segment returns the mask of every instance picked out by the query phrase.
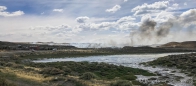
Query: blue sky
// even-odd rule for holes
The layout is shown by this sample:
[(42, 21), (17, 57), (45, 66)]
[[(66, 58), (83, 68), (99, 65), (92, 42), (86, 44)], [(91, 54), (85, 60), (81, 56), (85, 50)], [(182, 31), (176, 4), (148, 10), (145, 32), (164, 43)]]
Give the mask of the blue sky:
[[(119, 46), (132, 45), (160, 44), (172, 41), (185, 41), (196, 40), (196, 32), (195, 28), (196, 24), (196, 10), (195, 8), (196, 0), (131, 0), (0, 0), (0, 40), (4, 41), (35, 42), (42, 41), (46, 42), (51, 41), (55, 42), (82, 43), (105, 43), (109, 45)], [(145, 29), (142, 28), (145, 23), (149, 21), (153, 21), (156, 25), (151, 29), (151, 27), (145, 26)], [(156, 34), (164, 28), (169, 29), (168, 31), (164, 29), (161, 36)], [(161, 25), (168, 25), (168, 22), (173, 25), (167, 27)], [(147, 32), (142, 32), (143, 29)]]

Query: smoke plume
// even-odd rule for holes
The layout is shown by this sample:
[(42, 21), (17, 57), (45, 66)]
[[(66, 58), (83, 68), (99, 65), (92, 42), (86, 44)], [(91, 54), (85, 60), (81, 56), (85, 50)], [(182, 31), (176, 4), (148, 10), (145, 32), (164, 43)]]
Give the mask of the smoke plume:
[[(192, 37), (195, 35), (196, 29), (196, 9), (192, 9), (185, 12), (178, 16), (176, 16), (173, 18), (168, 19), (166, 22), (159, 23), (154, 20), (150, 18), (149, 18), (144, 21), (142, 21), (142, 23), (138, 29), (137, 31), (131, 32), (131, 45), (135, 45), (135, 43), (142, 43), (146, 45), (149, 44), (155, 44), (161, 42), (166, 39), (169, 41), (179, 41), (180, 37), (182, 41), (186, 41), (186, 40), (182, 38), (187, 38)], [(170, 36), (172, 36), (172, 39), (170, 38), (167, 37)], [(194, 39), (196, 37), (192, 38)]]

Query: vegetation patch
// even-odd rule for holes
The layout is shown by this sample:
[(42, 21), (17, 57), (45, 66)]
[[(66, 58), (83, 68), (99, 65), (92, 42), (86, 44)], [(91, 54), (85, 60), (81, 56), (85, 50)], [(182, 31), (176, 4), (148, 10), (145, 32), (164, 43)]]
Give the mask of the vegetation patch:
[(90, 72), (87, 72), (83, 74), (80, 78), (80, 79), (89, 80), (98, 78), (95, 74)]
[[(53, 75), (57, 74), (70, 75), (77, 75), (81, 76), (87, 73), (88, 74), (91, 76), (92, 74), (93, 76), (95, 75), (101, 78), (102, 79), (113, 79), (117, 77), (118, 77), (125, 80), (134, 80), (137, 78), (134, 75), (154, 76), (154, 74), (144, 70), (136, 68), (125, 67), (123, 66), (118, 66), (110, 64), (103, 63), (91, 62), (93, 63), (85, 62), (54, 62), (52, 63), (32, 63), (28, 64), (29, 66), (41, 68), (43, 67), (43, 64), (46, 66), (44, 67), (46, 68), (42, 69), (41, 74)], [(90, 72), (92, 73), (89, 73)]]
[(110, 86), (133, 86), (131, 82), (126, 80), (120, 80), (115, 82), (110, 84)]
[[(196, 53), (190, 53), (192, 54), (187, 54), (175, 55), (171, 55), (159, 58), (156, 60), (145, 63), (145, 64), (153, 66), (156, 65), (168, 67), (175, 67), (186, 71), (183, 72), (187, 72), (191, 73), (188, 75), (194, 76), (196, 73)], [(173, 72), (175, 72), (174, 70)]]
[(13, 83), (8, 82), (6, 79), (2, 78), (0, 78), (0, 86), (18, 86)]

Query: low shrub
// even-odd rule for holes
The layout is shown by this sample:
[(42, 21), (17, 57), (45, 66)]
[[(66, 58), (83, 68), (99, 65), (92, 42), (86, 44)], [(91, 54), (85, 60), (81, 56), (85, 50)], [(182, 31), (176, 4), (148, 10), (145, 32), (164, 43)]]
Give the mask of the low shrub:
[(39, 73), (43, 74), (52, 75), (64, 74), (64, 71), (61, 70), (53, 67), (47, 67), (49, 68), (45, 68)]
[(132, 83), (133, 85), (146, 86), (148, 85), (138, 82), (140, 81), (133, 80)]
[(24, 69), (24, 66), (22, 65), (15, 65), (12, 67), (20, 69)]
[(74, 85), (72, 86), (87, 86), (87, 85), (74, 79), (75, 78), (68, 78), (66, 82), (64, 83), (73, 83)]
[(110, 86), (132, 86), (132, 83), (130, 81), (124, 80), (120, 80), (118, 81), (117, 81), (113, 83), (110, 84)]
[(80, 78), (80, 79), (89, 80), (97, 78), (97, 77), (94, 73), (88, 72), (84, 73)]
[(132, 75), (125, 75), (121, 77), (121, 79), (130, 80), (136, 80), (138, 78), (136, 76)]
[(0, 86), (17, 86), (15, 84), (11, 83), (10, 83), (6, 80), (2, 78), (0, 78)]
[(5, 66), (10, 67), (14, 66), (16, 64), (12, 62), (9, 62), (5, 64)]

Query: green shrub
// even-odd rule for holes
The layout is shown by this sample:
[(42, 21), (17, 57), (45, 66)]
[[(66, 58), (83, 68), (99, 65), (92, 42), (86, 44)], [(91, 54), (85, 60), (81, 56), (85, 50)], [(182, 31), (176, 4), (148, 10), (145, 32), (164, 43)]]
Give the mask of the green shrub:
[(6, 63), (1, 61), (0, 64), (0, 66), (4, 66)]
[(25, 68), (26, 71), (31, 72), (29, 71), (34, 71), (34, 69), (32, 68)]
[(20, 69), (24, 69), (24, 66), (22, 65), (15, 65), (12, 67)]
[(75, 86), (87, 86), (87, 85), (78, 81), (73, 78), (68, 78), (66, 82), (64, 83), (68, 82), (69, 83), (73, 83), (74, 85)]
[(132, 86), (132, 83), (130, 81), (124, 80), (120, 80), (118, 81), (114, 82), (116, 83), (111, 83), (110, 86)]
[(61, 70), (53, 67), (47, 67), (49, 68), (45, 68), (39, 73), (43, 74), (52, 75), (64, 74), (64, 71)]
[(5, 66), (10, 67), (15, 65), (16, 64), (12, 62), (8, 62), (8, 64), (7, 62)]
[(88, 72), (84, 73), (80, 78), (80, 79), (89, 80), (97, 78), (97, 77), (94, 73)]
[(136, 76), (132, 75), (124, 75), (126, 76), (122, 76), (121, 79), (130, 80), (136, 80), (138, 78)]
[(71, 69), (65, 66), (63, 66), (62, 69), (64, 72), (69, 73), (72, 71)]
[(146, 86), (148, 85), (138, 82), (140, 81), (133, 80), (132, 83), (133, 85)]

